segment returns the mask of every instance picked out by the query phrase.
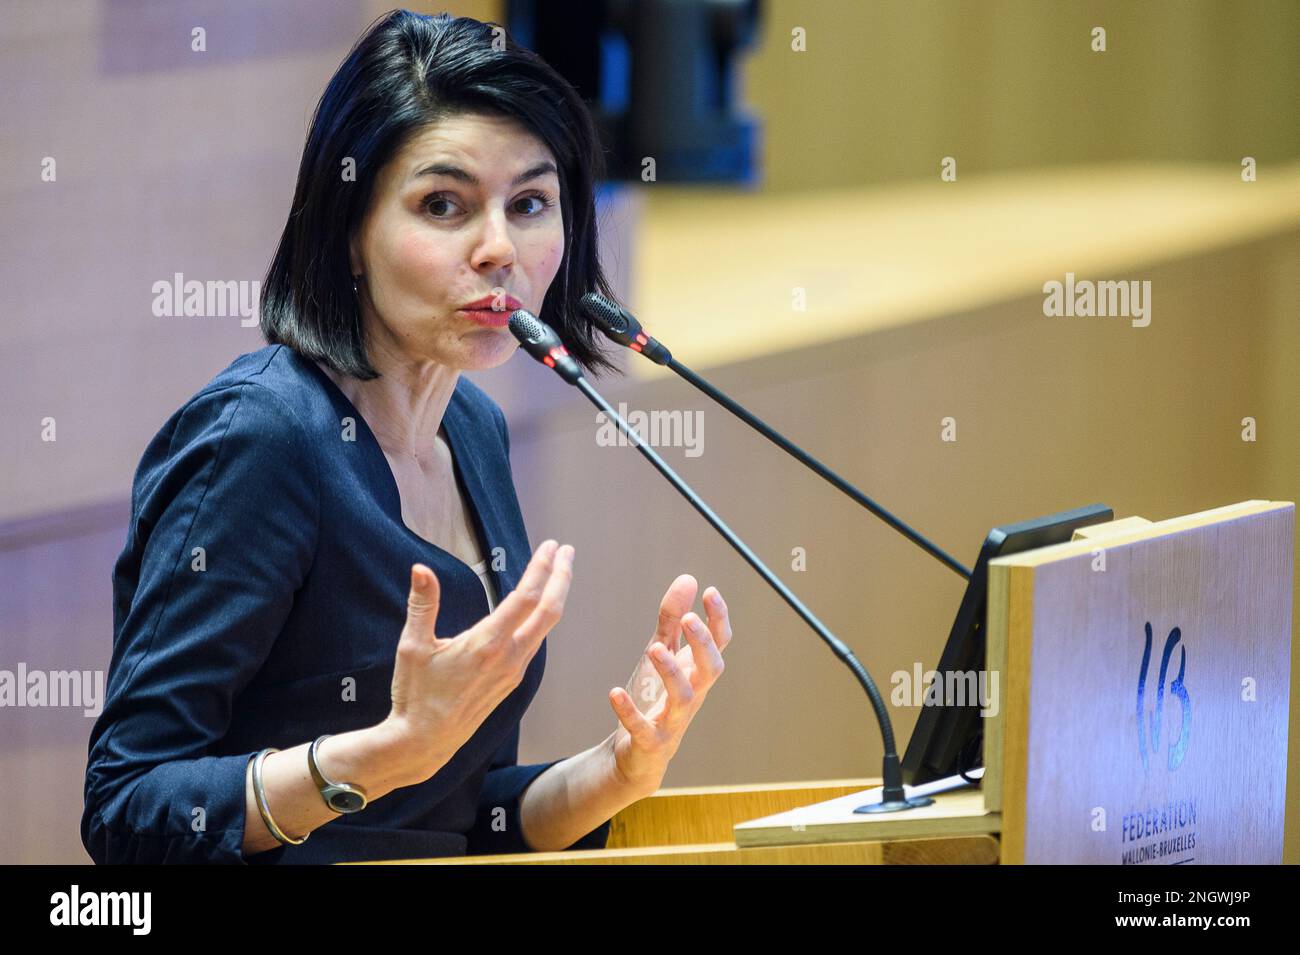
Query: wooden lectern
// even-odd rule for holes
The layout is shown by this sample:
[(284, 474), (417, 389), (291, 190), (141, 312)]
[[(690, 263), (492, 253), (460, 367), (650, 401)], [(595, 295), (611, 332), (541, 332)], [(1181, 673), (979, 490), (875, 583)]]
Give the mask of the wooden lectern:
[(1081, 529), (1071, 541), (990, 561), (986, 667), (999, 675), (1000, 692), (984, 714), (984, 775), (978, 788), (958, 780), (926, 808), (893, 814), (854, 814), (878, 779), (664, 789), (614, 817), (607, 849), (401, 861), (422, 864), (1083, 863), (1088, 864), (1281, 863), (1283, 845), (1292, 608), (1294, 503), (1250, 501), (1155, 523), (1134, 517)]

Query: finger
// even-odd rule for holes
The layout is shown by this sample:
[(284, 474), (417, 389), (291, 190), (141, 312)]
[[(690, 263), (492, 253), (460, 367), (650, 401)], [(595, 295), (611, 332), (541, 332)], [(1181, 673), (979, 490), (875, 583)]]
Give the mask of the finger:
[(416, 563), (411, 566), (411, 581), (408, 596), (407, 615), (403, 635), (412, 638), (423, 645), (431, 645), (436, 639), (435, 626), (440, 600), (440, 585), (434, 572), (424, 564)]
[(662, 648), (652, 648), (649, 652), (653, 664), (660, 675), (666, 688), (668, 697), (665, 712), (669, 725), (688, 712), (694, 697), (694, 692), (682, 668), (671, 653)]
[(657, 734), (652, 723), (639, 711), (632, 700), (625, 691), (616, 688), (609, 691), (608, 698), (611, 706), (620, 723), (639, 746), (648, 749), (657, 744)]
[(695, 672), (700, 675), (700, 680), (691, 680), (694, 687), (711, 685), (723, 671), (724, 665), (721, 654), (711, 633), (697, 615), (692, 612), (685, 615), (683, 619), (683, 627), (691, 652)]
[(698, 585), (696, 579), (688, 574), (682, 574), (675, 579), (666, 592), (660, 606), (656, 630), (646, 649), (650, 649), (655, 643), (661, 643), (674, 653), (679, 649), (680, 644), (679, 639), (682, 615), (693, 607)]
[(549, 538), (537, 548), (518, 584), (482, 623), (492, 635), (511, 635), (527, 620), (542, 597), (546, 583), (551, 575), (555, 553), (559, 546), (557, 541)]
[(732, 640), (732, 630), (727, 606), (720, 593), (715, 587), (710, 587), (705, 592), (703, 599), (709, 628), (719, 652), (723, 651)]
[(535, 650), (542, 640), (561, 618), (572, 579), (572, 566), (575, 550), (572, 546), (565, 544), (556, 552), (551, 575), (546, 584), (542, 598), (527, 621), (514, 632), (514, 640), (528, 651)]
[(654, 669), (652, 664), (643, 656), (638, 664), (637, 670), (630, 679), (625, 689), (640, 711), (644, 713), (649, 711), (662, 694), (663, 688), (663, 682)]

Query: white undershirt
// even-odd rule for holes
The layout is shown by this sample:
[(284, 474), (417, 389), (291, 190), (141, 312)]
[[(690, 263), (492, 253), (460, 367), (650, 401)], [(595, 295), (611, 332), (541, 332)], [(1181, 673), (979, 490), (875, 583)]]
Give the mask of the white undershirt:
[(486, 595), (489, 608), (489, 613), (491, 613), (495, 607), (496, 603), (491, 582), (486, 558), (473, 565), (472, 568), (479, 577), (483, 584)]

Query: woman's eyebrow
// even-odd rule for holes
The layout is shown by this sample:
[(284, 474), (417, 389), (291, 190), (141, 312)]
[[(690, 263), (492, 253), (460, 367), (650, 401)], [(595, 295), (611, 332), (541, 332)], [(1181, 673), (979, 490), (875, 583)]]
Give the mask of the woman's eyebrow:
[[(430, 175), (441, 175), (451, 177), (473, 186), (479, 186), (479, 180), (471, 173), (455, 165), (446, 163), (433, 163), (417, 171), (412, 178)], [(551, 173), (559, 175), (554, 162), (544, 161), (528, 169), (516, 176), (510, 185), (515, 186), (532, 179)]]

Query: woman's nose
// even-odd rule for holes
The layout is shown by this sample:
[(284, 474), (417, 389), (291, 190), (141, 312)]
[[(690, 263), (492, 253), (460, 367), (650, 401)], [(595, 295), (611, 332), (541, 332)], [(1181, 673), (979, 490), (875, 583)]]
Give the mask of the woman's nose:
[(491, 215), (486, 218), (482, 233), (479, 238), (473, 254), (475, 268), (479, 270), (486, 268), (500, 268), (514, 263), (515, 249), (509, 231), (509, 227), (504, 215)]

